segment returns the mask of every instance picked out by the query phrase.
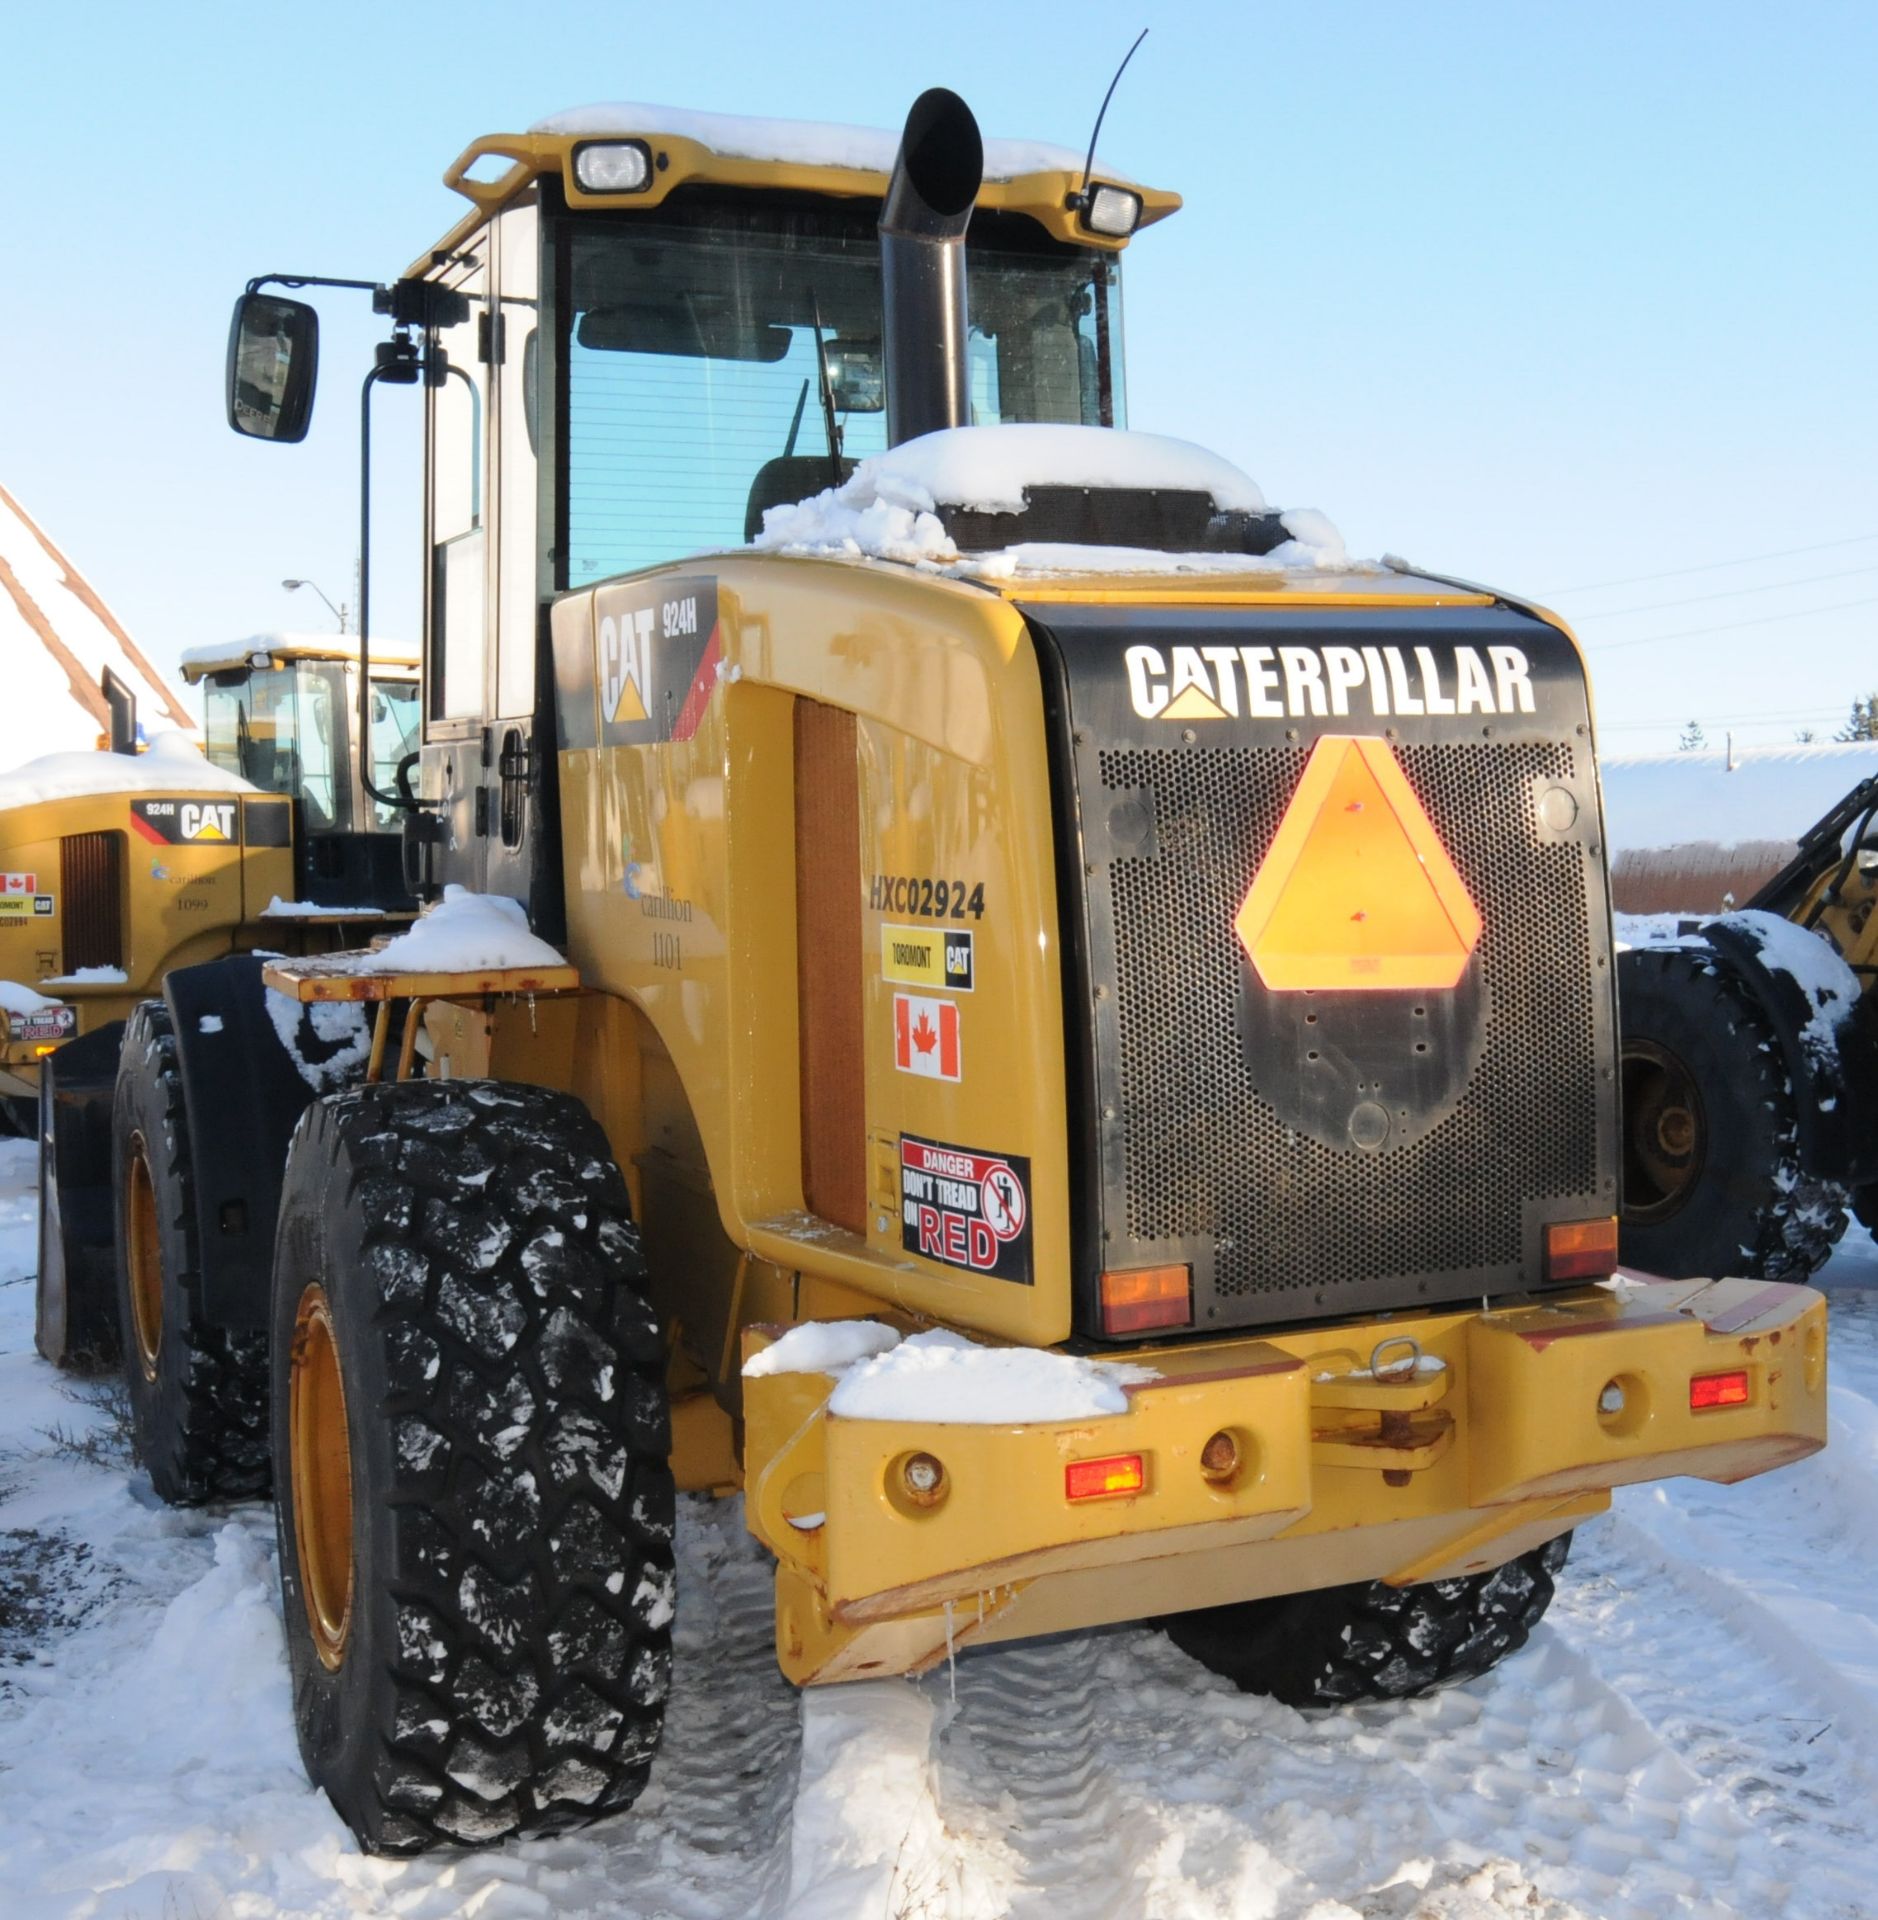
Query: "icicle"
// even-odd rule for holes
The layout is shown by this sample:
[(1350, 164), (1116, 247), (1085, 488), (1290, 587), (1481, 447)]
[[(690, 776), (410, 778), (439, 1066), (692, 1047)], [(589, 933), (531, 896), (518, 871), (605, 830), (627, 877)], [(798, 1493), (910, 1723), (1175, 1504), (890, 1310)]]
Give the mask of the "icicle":
[(985, 1620), (985, 1610), (986, 1596), (984, 1590), (979, 1590), (977, 1597), (977, 1612), (978, 1624), (982, 1627)]
[(944, 1604), (946, 1627), (946, 1649), (950, 1699), (956, 1704), (956, 1679), (954, 1602), (949, 1599)]

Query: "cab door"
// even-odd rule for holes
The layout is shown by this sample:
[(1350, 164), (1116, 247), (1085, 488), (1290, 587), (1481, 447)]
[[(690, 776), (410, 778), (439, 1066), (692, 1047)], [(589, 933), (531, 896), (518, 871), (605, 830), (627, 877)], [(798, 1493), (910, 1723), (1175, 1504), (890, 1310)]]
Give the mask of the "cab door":
[(490, 523), (489, 478), (493, 442), (487, 348), (491, 311), (490, 238), (487, 231), (459, 253), (439, 278), (467, 298), (469, 312), (459, 324), (431, 330), (426, 387), (426, 550), (424, 680), (425, 719), (420, 791), (439, 804), (440, 843), (435, 850), (435, 878), (484, 891), (486, 871), (485, 729), (491, 713), (491, 585), (494, 568)]
[(559, 898), (559, 863), (542, 815), (555, 774), (551, 723), (537, 753), (536, 726), (540, 639), (538, 456), (541, 422), (536, 403), (537, 371), (543, 357), (538, 333), (539, 247), (536, 207), (525, 202), (507, 209), (495, 224), (497, 292), (488, 338), (493, 393), (491, 474), (495, 522), (490, 721), (484, 749), (486, 888), (528, 903), (538, 931), (557, 939), (559, 914), (547, 904)]

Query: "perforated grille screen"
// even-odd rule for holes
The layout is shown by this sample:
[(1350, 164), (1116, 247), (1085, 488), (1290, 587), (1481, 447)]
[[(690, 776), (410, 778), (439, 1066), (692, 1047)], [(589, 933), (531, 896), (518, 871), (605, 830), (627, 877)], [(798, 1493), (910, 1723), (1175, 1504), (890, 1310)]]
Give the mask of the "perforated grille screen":
[(1571, 747), (1537, 744), (1399, 747), (1399, 759), (1483, 915), (1479, 960), (1485, 993), (1484, 1047), (1457, 1106), (1422, 1139), (1374, 1154), (1340, 1150), (1307, 1138), (1256, 1091), (1256, 1067), (1240, 1037), (1239, 1004), (1248, 967), (1232, 923), (1306, 763), (1305, 748), (1111, 751), (1099, 757), (1104, 788), (1152, 793), (1159, 844), (1152, 858), (1114, 859), (1108, 867), (1114, 922), (1126, 1232), (1136, 1240), (1211, 1239), (1216, 1293), (1228, 1297), (1331, 1286), (1351, 1277), (1504, 1266), (1521, 1259), (1519, 1205), (1440, 1205), (1440, 1198), (1571, 1195), (1594, 1187), (1597, 1157), (1596, 1106), (1584, 1096), (1596, 1072), (1582, 848), (1542, 842), (1532, 810), (1545, 782), (1573, 779)]

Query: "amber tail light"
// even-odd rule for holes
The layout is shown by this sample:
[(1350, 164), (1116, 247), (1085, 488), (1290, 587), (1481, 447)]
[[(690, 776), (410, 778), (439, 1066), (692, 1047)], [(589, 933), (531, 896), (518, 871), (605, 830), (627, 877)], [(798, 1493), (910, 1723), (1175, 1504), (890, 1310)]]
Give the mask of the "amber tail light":
[(1183, 1327), (1192, 1324), (1191, 1269), (1184, 1264), (1133, 1270), (1105, 1272), (1100, 1277), (1100, 1309), (1103, 1333), (1112, 1336)]
[(1618, 1223), (1615, 1215), (1578, 1221), (1550, 1223), (1546, 1229), (1545, 1252), (1545, 1278), (1550, 1281), (1607, 1277), (1616, 1269), (1618, 1257)]

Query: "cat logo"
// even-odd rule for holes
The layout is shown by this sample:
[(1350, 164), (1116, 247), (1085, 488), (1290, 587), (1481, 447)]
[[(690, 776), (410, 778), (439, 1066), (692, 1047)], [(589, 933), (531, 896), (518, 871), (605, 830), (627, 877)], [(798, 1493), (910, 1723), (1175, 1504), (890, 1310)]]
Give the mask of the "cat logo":
[(232, 803), (210, 803), (182, 802), (179, 808), (179, 821), (183, 839), (189, 842), (226, 842), (234, 839), (234, 807)]
[(645, 722), (650, 716), (650, 660), (654, 610), (649, 607), (629, 611), (617, 618), (609, 615), (601, 620), (599, 630), (604, 720), (618, 724)]
[(140, 837), (154, 845), (233, 843), (237, 838), (236, 803), (177, 800), (136, 800), (131, 803), (131, 827)]

